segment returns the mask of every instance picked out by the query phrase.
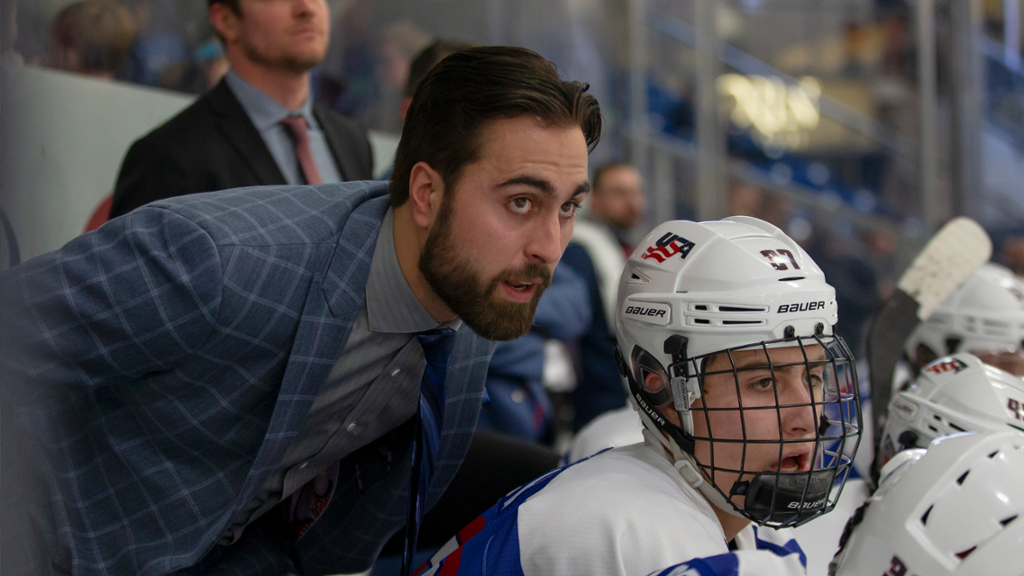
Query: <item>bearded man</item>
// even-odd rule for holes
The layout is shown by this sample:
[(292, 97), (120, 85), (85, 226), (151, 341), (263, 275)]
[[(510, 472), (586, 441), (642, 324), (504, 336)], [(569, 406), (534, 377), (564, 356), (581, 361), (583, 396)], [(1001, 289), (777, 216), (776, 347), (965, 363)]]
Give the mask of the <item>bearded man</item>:
[(329, 12), (325, 0), (209, 0), (209, 21), (222, 42), (230, 69), (223, 80), (187, 109), (130, 146), (122, 165), (113, 195), (109, 217), (117, 217), (152, 201), (186, 194), (257, 185), (312, 184), (371, 179), (372, 175), (372, 152), (365, 133), (352, 122), (313, 100), (310, 94), (310, 72), (325, 56), (329, 39)]
[(370, 182), (240, 189), (173, 198), (142, 207), (0, 276), (0, 360), (3, 454), (3, 574), (327, 574), (365, 571), (388, 538), (405, 525), (406, 568), (423, 512), (437, 501), (467, 453), (480, 406), (493, 340), (515, 339), (528, 331), (535, 308), (572, 233), (576, 209), (588, 192), (587, 157), (600, 137), (600, 110), (585, 84), (560, 80), (554, 65), (527, 49), (492, 47), (454, 53), (431, 70), (414, 96), (403, 131), (390, 184)]

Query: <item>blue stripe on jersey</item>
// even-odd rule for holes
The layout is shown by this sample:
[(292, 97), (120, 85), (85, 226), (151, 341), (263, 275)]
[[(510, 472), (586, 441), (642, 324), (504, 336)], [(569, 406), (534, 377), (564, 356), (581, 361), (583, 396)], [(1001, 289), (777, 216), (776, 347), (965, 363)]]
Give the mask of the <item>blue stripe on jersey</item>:
[(739, 576), (739, 559), (733, 552), (719, 555), (701, 558), (696, 558), (649, 576)]
[(798, 554), (801, 563), (806, 571), (807, 559), (806, 555), (802, 550), (796, 540), (791, 538), (783, 545), (760, 539), (758, 531), (759, 526), (753, 526), (756, 545), (757, 550), (767, 550), (772, 552), (779, 556), (784, 556), (794, 553)]

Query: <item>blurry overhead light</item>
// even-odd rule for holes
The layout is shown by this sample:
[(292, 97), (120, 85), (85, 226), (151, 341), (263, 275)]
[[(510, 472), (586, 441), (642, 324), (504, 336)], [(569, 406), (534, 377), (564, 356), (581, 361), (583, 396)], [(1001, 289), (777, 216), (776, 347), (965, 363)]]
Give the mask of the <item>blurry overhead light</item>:
[(787, 85), (781, 77), (751, 76), (736, 74), (724, 74), (717, 79), (717, 87), (720, 94), (734, 98), (735, 106), (731, 115), (731, 123), (742, 129), (753, 128), (756, 132), (755, 137), (763, 145), (771, 143), (776, 147), (787, 149), (803, 148), (809, 142), (808, 131), (817, 129), (820, 118), (819, 102), (821, 93), (820, 81), (807, 75), (796, 84)]

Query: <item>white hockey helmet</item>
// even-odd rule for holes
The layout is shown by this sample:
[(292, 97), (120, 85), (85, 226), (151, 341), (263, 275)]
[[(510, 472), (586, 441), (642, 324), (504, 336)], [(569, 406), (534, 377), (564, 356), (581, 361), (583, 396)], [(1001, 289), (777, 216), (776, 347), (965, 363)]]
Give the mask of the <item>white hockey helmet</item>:
[(1013, 432), (960, 433), (941, 438), (896, 466), (897, 459), (886, 466), (878, 490), (849, 521), (840, 542), (840, 549), (830, 565), (829, 576), (874, 576), (882, 574), (904, 574), (908, 576), (1020, 576), (1022, 568), (1020, 560), (1024, 542), (1024, 443), (1024, 436)]
[(997, 264), (989, 263), (984, 265), (967, 278), (929, 317), (916, 328), (905, 344), (905, 351), (908, 357), (921, 363), (918, 357), (918, 347), (924, 345), (937, 357), (946, 356), (960, 351), (973, 353), (989, 363), (1009, 371), (1018, 376), (1024, 376), (1024, 283), (1009, 270)]
[(1014, 429), (1024, 434), (1024, 379), (984, 363), (978, 358), (966, 352), (939, 359), (925, 367), (907, 390), (896, 393), (889, 406), (887, 419), (880, 445), (882, 465), (899, 451), (912, 448), (924, 448), (936, 437), (967, 431), (997, 431)]
[[(834, 289), (826, 283), (823, 273), (800, 246), (773, 225), (754, 218), (738, 216), (715, 222), (670, 221), (658, 226), (640, 244), (629, 259), (620, 279), (616, 320), (619, 366), (625, 377), (628, 394), (644, 424), (673, 456), (682, 475), (721, 510), (773, 527), (798, 525), (832, 509), (850, 470), (851, 457), (859, 444), (861, 420), (855, 370), (849, 348), (833, 331), (838, 316)], [(805, 385), (800, 403), (780, 403), (776, 376), (795, 369), (803, 375)], [(708, 377), (729, 378), (728, 392), (737, 403), (731, 408), (707, 408), (705, 386)], [(784, 416), (795, 409), (813, 415), (808, 437), (792, 440), (780, 431)], [(768, 395), (764, 405), (745, 407), (740, 381), (758, 373)], [(747, 419), (770, 413), (774, 427), (772, 440), (747, 434)], [(714, 414), (742, 414), (730, 435), (711, 433)], [(772, 449), (774, 469), (756, 465), (747, 453)], [(744, 451), (741, 463), (730, 465), (723, 456), (738, 447)], [(759, 361), (737, 367), (737, 356), (756, 354)], [(790, 455), (804, 448), (795, 472)], [(698, 446), (711, 452), (699, 458)], [(725, 368), (706, 369), (710, 361)]]

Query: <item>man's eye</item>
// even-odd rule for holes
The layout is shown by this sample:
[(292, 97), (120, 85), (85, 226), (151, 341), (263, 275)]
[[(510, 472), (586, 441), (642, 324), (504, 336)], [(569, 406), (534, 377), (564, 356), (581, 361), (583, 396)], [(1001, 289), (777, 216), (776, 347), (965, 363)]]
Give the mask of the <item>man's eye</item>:
[(530, 199), (523, 197), (514, 198), (510, 203), (510, 206), (513, 211), (520, 214), (526, 214), (529, 210), (532, 204)]
[(567, 202), (561, 206), (561, 215), (565, 217), (573, 217), (580, 206), (580, 204), (576, 202)]
[(774, 384), (772, 378), (768, 377), (766, 378), (762, 378), (757, 380), (753, 382), (753, 387), (759, 390), (770, 390)]

